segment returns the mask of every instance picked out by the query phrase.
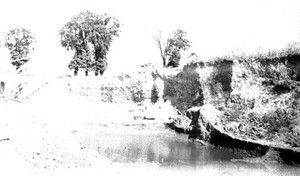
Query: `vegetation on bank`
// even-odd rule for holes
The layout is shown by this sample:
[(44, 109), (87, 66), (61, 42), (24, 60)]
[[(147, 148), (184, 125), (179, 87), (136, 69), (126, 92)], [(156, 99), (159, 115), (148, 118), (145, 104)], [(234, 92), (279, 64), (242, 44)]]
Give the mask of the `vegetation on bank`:
[(260, 50), (255, 51), (257, 52), (252, 53), (238, 52), (232, 51), (225, 55), (207, 58), (205, 59), (207, 61), (203, 61), (204, 59), (197, 55), (197, 53), (191, 53), (189, 57), (189, 62), (184, 66), (189, 66), (193, 64), (198, 64), (198, 66), (211, 65), (215, 64), (216, 63), (222, 62), (225, 60), (234, 61), (232, 60), (248, 61), (250, 62), (264, 60), (271, 60), (288, 57), (295, 55), (300, 55), (300, 42), (293, 42), (295, 43), (290, 43), (286, 44), (286, 46), (280, 49), (276, 49)]

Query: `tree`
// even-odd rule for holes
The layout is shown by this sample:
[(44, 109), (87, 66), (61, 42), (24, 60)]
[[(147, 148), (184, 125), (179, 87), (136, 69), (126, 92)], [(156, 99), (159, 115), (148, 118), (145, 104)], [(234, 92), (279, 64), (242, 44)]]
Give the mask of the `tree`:
[(59, 33), (61, 37), (61, 45), (68, 50), (70, 49), (75, 51), (75, 54), (69, 65), (69, 69), (74, 69), (74, 73), (78, 71), (79, 68), (86, 69), (86, 76), (89, 70), (94, 70), (96, 77), (100, 72), (101, 76), (107, 68), (107, 60), (106, 56), (108, 52), (114, 36), (118, 36), (119, 32), (120, 23), (116, 18), (111, 16), (107, 14), (100, 15), (93, 13), (89, 11), (84, 11), (71, 18), (71, 20), (63, 26)]
[(28, 55), (34, 48), (33, 44), (35, 43), (35, 39), (33, 35), (30, 31), (30, 30), (23, 28), (17, 28), (11, 30), (7, 33), (4, 45), (6, 47), (10, 50), (11, 57), (11, 61), (12, 65), (16, 67), (16, 70), (23, 71), (19, 68), (30, 60), (30, 59)]
[(161, 31), (159, 35), (159, 36), (155, 38), (158, 47), (160, 51), (161, 56), (163, 61), (163, 66), (166, 67), (178, 67), (180, 62), (181, 56), (181, 51), (185, 51), (189, 49), (191, 46), (191, 41), (189, 41), (186, 37), (186, 32), (180, 29), (179, 29), (174, 32), (172, 37), (168, 36), (166, 43), (164, 43), (161, 36)]

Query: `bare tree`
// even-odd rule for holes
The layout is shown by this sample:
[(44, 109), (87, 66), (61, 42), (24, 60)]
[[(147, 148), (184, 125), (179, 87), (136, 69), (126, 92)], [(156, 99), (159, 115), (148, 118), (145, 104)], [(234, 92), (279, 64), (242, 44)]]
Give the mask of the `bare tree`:
[(161, 34), (161, 31), (159, 31), (159, 36), (155, 37), (155, 41), (157, 42), (157, 45), (160, 51), (161, 56), (163, 61), (163, 66), (166, 67), (167, 65), (167, 51), (166, 49), (169, 44), (170, 38), (170, 36), (168, 36), (166, 44), (165, 42), (163, 42)]
[(178, 67), (181, 58), (181, 54), (180, 53), (182, 50), (185, 51), (191, 47), (191, 41), (189, 41), (186, 37), (186, 32), (180, 29), (179, 29), (174, 32), (172, 37), (169, 35), (165, 43), (162, 38), (161, 31), (160, 31), (158, 36), (154, 38), (160, 51), (161, 56), (163, 61), (163, 66), (166, 67)]

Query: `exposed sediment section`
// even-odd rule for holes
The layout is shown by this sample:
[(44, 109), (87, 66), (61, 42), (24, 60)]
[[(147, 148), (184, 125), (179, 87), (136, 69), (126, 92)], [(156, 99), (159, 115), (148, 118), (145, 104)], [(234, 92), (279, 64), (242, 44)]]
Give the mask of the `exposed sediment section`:
[[(168, 126), (179, 131), (188, 133), (191, 138), (202, 141), (203, 144), (212, 144), (216, 146), (244, 152), (245, 156), (258, 157), (263, 160), (267, 161), (271, 160), (299, 165), (300, 161), (299, 157), (300, 137), (300, 54), (288, 54), (283, 56), (270, 58), (227, 58), (212, 62), (194, 62), (185, 66), (181, 72), (176, 75), (165, 80), (165, 85), (176, 85), (171, 88), (165, 87), (165, 95), (170, 95), (169, 99), (173, 105), (179, 109), (182, 115), (179, 121), (177, 116)], [(277, 157), (270, 157), (272, 155)]]

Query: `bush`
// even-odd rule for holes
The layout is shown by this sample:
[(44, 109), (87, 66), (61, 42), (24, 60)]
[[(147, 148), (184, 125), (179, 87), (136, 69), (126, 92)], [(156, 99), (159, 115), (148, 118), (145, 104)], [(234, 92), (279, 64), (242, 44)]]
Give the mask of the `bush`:
[(158, 88), (156, 84), (155, 83), (152, 87), (151, 92), (151, 103), (154, 104), (158, 102), (159, 98), (159, 93)]
[(194, 106), (198, 106), (203, 105), (204, 100), (202, 99), (204, 98), (202, 88), (200, 82), (200, 77), (198, 73), (194, 70), (185, 70), (167, 79), (164, 83), (163, 97), (169, 97), (173, 100), (171, 100), (171, 104), (177, 108), (177, 109), (183, 113), (188, 109)]
[(268, 126), (267, 127), (268, 132), (282, 132), (291, 131), (292, 124), (293, 118), (296, 118), (291, 114), (289, 113), (292, 113), (288, 111), (283, 109), (277, 109), (276, 111), (265, 114), (262, 118), (263, 123)]
[(146, 98), (145, 92), (144, 91), (142, 87), (142, 83), (141, 81), (137, 81), (137, 82), (132, 84), (131, 87), (128, 87), (128, 90), (130, 90), (131, 96), (132, 101), (136, 103), (142, 103)]

